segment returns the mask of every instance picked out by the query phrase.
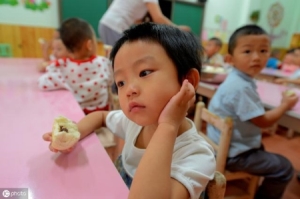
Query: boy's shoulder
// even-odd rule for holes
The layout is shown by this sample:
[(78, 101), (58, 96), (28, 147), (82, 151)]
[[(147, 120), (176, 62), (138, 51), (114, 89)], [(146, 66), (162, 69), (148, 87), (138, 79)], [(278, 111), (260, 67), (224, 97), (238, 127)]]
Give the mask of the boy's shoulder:
[(219, 90), (223, 91), (227, 93), (229, 92), (233, 92), (244, 89), (245, 86), (246, 88), (249, 84), (249, 82), (245, 80), (245, 79), (238, 75), (237, 75), (235, 71), (231, 71), (228, 75), (224, 82), (220, 85), (217, 91)]
[(213, 97), (214, 98), (216, 103), (218, 103), (222, 99), (223, 103), (225, 99), (225, 101), (232, 101), (236, 100), (242, 96), (240, 95), (247, 95), (247, 93), (253, 93), (253, 90), (255, 90), (255, 83), (251, 80), (247, 80), (245, 79), (241, 76), (232, 71), (231, 71), (227, 78), (225, 80), (219, 87)]

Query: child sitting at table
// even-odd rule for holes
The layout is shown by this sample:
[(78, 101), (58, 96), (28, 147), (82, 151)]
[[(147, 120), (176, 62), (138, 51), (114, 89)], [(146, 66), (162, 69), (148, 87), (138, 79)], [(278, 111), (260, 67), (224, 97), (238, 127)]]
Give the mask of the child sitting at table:
[(288, 50), (283, 60), (281, 68), (282, 71), (290, 73), (293, 73), (300, 68), (300, 55), (297, 54), (298, 50), (294, 49), (289, 49), (291, 50)]
[[(170, 198), (171, 196), (182, 199), (186, 198), (197, 199), (205, 188), (209, 180), (213, 178), (216, 164), (213, 151), (210, 145), (198, 134), (194, 124), (186, 115), (189, 106), (193, 104), (195, 95), (195, 89), (198, 85), (201, 62), (199, 55), (200, 47), (192, 34), (171, 26), (151, 23), (143, 23), (125, 31), (123, 36), (118, 40), (111, 52), (110, 56), (113, 66), (115, 81), (117, 86), (121, 110), (107, 112), (99, 111), (90, 114), (77, 123), (82, 139), (101, 126), (106, 126), (126, 141), (122, 153), (117, 162), (119, 171), (130, 190), (129, 198)], [(47, 133), (43, 135), (45, 141), (51, 141), (51, 133)], [(50, 151), (55, 151), (50, 145)]]
[(45, 59), (41, 62), (39, 63), (37, 68), (39, 72), (44, 72), (46, 71), (46, 67), (52, 63), (50, 62), (52, 62), (58, 59), (65, 58), (70, 56), (70, 53), (68, 51), (60, 38), (54, 38), (52, 42), (52, 51), (51, 58)]
[(222, 46), (222, 42), (219, 38), (215, 37), (211, 38), (211, 40), (210, 38), (205, 47), (205, 54), (203, 63), (208, 65), (215, 66), (223, 66), (224, 64), (224, 60), (223, 56), (218, 52), (221, 50)]
[(274, 49), (273, 51), (272, 49), (271, 55), (266, 64), (266, 67), (269, 68), (275, 69), (279, 69), (281, 65), (281, 62), (279, 58), (280, 52), (278, 49)]
[[(246, 25), (236, 30), (230, 37), (228, 49), (234, 68), (232, 72), (228, 75), (226, 79), (220, 86), (214, 95), (209, 105), (209, 110), (220, 117), (231, 117), (233, 120), (233, 128), (231, 142), (227, 162), (226, 169), (233, 172), (240, 171), (247, 172), (254, 175), (263, 176), (264, 179), (256, 194), (256, 199), (277, 199), (281, 198), (288, 183), (292, 179), (294, 171), (290, 161), (281, 155), (270, 153), (264, 150), (261, 141), (262, 135), (261, 128), (269, 127), (278, 121), (283, 114), (297, 103), (298, 99), (297, 95), (283, 95), (280, 106), (266, 112), (257, 92), (254, 78), (264, 67), (269, 57), (270, 45), (270, 39), (266, 32), (258, 26), (254, 25)], [(208, 136), (217, 144), (220, 138), (220, 132), (212, 126), (208, 125), (207, 130)]]
[(63, 22), (59, 30), (61, 38), (66, 47), (72, 54), (73, 58), (58, 59), (46, 68), (47, 72), (39, 78), (39, 87), (43, 90), (54, 90), (63, 88), (68, 90), (72, 93), (83, 110), (87, 114), (94, 111), (101, 110), (108, 110), (108, 87), (113, 83), (113, 76), (110, 61), (104, 57), (96, 56), (96, 47), (97, 47), (95, 34), (92, 28), (86, 21), (75, 18), (70, 18)]
[(292, 49), (293, 62), (296, 67), (296, 68), (292, 75), (288, 78), (279, 78), (275, 80), (275, 83), (284, 84), (293, 84), (297, 86), (299, 86), (300, 84), (300, 48), (294, 48), (296, 49)]

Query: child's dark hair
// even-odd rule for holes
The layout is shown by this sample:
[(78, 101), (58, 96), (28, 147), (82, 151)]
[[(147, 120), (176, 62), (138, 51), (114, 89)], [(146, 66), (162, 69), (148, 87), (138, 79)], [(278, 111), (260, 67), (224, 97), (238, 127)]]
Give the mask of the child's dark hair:
[(94, 35), (93, 29), (91, 27), (89, 23), (84, 20), (77, 18), (69, 18), (62, 23), (59, 29), (60, 37), (62, 40), (67, 49), (72, 52), (76, 51), (81, 49), (83, 43), (88, 40), (93, 39)]
[(297, 48), (292, 48), (288, 50), (287, 50), (286, 54), (292, 54), (296, 52), (294, 51), (300, 50), (300, 47), (295, 47)]
[(237, 43), (238, 38), (243, 37), (241, 36), (256, 35), (267, 35), (267, 32), (263, 29), (260, 27), (256, 25), (247, 25), (243, 26), (234, 31), (234, 32), (230, 37), (228, 45), (228, 53), (232, 55)]
[(117, 41), (112, 50), (110, 54), (110, 58), (112, 62), (112, 66), (114, 67), (114, 60), (117, 53), (124, 43), (129, 42), (134, 42), (139, 40), (147, 42), (152, 42), (160, 44), (165, 51), (168, 56), (173, 62), (177, 70), (178, 74), (178, 80), (180, 84), (183, 81), (190, 69), (194, 68), (198, 70), (199, 74), (200, 74), (202, 64), (201, 63), (202, 48), (195, 38), (191, 33), (180, 30), (177, 28), (167, 25), (158, 24), (150, 23), (143, 23), (133, 27), (125, 31), (122, 37)]
[(223, 44), (221, 40), (220, 39), (216, 37), (213, 37), (209, 39), (209, 41), (213, 41), (215, 44), (216, 45), (220, 47), (221, 48)]

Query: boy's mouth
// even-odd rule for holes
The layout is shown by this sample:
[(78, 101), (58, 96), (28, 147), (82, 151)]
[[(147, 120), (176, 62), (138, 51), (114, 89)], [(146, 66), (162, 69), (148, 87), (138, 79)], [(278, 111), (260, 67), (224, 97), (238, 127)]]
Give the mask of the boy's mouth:
[(130, 102), (129, 105), (129, 112), (131, 112), (139, 110), (143, 108), (144, 108), (146, 107), (142, 105), (135, 102)]
[(257, 64), (258, 65), (252, 65), (251, 68), (261, 68), (261, 65)]

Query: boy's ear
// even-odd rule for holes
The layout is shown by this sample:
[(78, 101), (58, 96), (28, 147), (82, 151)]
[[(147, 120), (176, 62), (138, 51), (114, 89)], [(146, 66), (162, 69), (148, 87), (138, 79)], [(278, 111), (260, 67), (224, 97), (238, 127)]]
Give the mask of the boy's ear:
[(224, 57), (224, 61), (227, 63), (233, 63), (233, 56), (232, 55), (228, 53), (228, 55), (227, 53)]
[(190, 83), (195, 87), (193, 88), (197, 89), (200, 79), (200, 76), (198, 70), (194, 68), (190, 69), (185, 78), (186, 79), (188, 79), (189, 83)]

